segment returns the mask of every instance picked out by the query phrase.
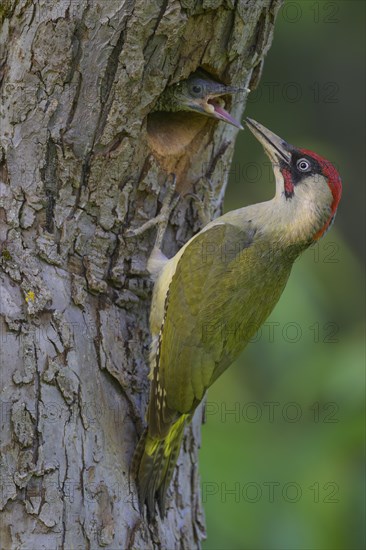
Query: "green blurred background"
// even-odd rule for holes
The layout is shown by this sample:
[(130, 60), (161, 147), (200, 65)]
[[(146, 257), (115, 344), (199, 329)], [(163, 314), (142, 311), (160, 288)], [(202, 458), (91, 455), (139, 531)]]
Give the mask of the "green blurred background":
[[(249, 345), (242, 355), (211, 389), (208, 396), (207, 423), (202, 429), (202, 448), (200, 454), (202, 492), (207, 522), (208, 537), (204, 550), (287, 549), (351, 550), (365, 548), (364, 521), (365, 486), (364, 473), (365, 404), (364, 371), (364, 305), (363, 265), (364, 259), (365, 118), (364, 114), (365, 78), (365, 5), (364, 1), (324, 2), (286, 2), (277, 19), (274, 41), (266, 60), (259, 89), (249, 96), (245, 114), (257, 120), (291, 143), (313, 150), (335, 163), (343, 179), (343, 196), (334, 226), (315, 248), (308, 250), (296, 264), (284, 295), (256, 341)], [(239, 134), (225, 205), (226, 210), (272, 198), (275, 184), (268, 185), (268, 160), (249, 130)]]

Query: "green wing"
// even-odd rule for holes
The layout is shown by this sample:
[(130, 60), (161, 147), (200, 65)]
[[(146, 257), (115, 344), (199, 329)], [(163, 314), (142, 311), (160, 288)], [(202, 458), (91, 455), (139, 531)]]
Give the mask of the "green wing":
[(166, 404), (170, 410), (185, 413), (192, 411), (202, 399), (206, 390), (212, 383), (229, 365), (245, 344), (240, 331), (240, 323), (249, 295), (245, 283), (249, 272), (250, 252), (254, 231), (249, 223), (246, 230), (227, 223), (215, 225), (199, 234), (187, 247), (179, 261), (168, 291), (165, 318), (160, 336), (159, 357), (159, 384), (165, 395)]

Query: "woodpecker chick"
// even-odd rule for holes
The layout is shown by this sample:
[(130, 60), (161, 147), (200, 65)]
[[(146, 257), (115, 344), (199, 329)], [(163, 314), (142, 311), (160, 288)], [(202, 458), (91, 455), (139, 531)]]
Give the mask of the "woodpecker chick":
[(333, 220), (340, 200), (342, 187), (339, 175), (331, 163), (311, 151), (294, 147), (254, 120), (247, 119), (248, 127), (263, 146), (271, 161), (276, 180), (276, 194), (272, 200), (231, 211), (209, 223), (197, 234), (169, 261), (155, 249), (156, 261), (151, 263), (155, 269), (160, 269), (154, 288), (150, 318), (152, 341), (150, 360), (151, 389), (147, 417), (147, 427), (136, 449), (133, 467), (136, 474), (141, 505), (146, 502), (150, 516), (154, 515), (156, 498), (163, 515), (165, 507), (166, 494), (178, 456), (185, 427), (210, 386), (232, 363), (258, 330), (272, 311), (284, 290), (294, 262), (299, 255), (326, 232)]
[(241, 91), (248, 91), (247, 88), (242, 88), (227, 86), (214, 80), (201, 71), (196, 71), (187, 79), (172, 85), (165, 90), (155, 106), (155, 111), (166, 111), (170, 112), (187, 111), (194, 111), (209, 117), (221, 120), (238, 128), (243, 130), (243, 126), (237, 121), (222, 107), (221, 102), (218, 98), (225, 95), (231, 95)]

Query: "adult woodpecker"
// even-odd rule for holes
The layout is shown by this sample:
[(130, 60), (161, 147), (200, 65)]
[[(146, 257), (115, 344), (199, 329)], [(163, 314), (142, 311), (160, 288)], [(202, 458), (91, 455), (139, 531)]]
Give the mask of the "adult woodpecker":
[(228, 86), (214, 80), (201, 70), (197, 70), (185, 80), (168, 87), (163, 93), (154, 107), (155, 111), (177, 112), (186, 111), (194, 111), (200, 114), (223, 121), (241, 129), (243, 129), (242, 125), (237, 121), (223, 108), (220, 100), (221, 96), (234, 94), (240, 91), (248, 91), (248, 89)]
[(331, 163), (310, 150), (295, 148), (254, 120), (246, 119), (248, 127), (260, 142), (271, 161), (276, 181), (276, 194), (272, 200), (231, 211), (209, 223), (197, 234), (170, 260), (165, 259), (160, 251), (155, 248), (150, 265), (151, 272), (160, 271), (155, 283), (150, 316), (152, 339), (150, 362), (151, 391), (147, 415), (147, 428), (142, 436), (135, 452), (134, 463), (141, 503), (147, 502), (150, 517), (154, 514), (155, 502), (157, 498), (161, 513), (164, 514), (166, 494), (180, 449), (184, 429), (210, 386), (231, 364), (273, 310), (284, 289), (296, 258), (327, 231), (335, 216), (342, 189), (339, 175)]

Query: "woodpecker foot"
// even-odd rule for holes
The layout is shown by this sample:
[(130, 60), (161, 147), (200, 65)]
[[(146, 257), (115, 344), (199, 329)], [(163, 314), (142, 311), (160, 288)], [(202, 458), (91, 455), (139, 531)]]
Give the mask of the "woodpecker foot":
[(213, 183), (209, 177), (204, 177), (200, 179), (203, 181), (202, 187), (204, 191), (204, 197), (200, 198), (196, 193), (188, 193), (185, 195), (192, 198), (196, 206), (198, 217), (201, 223), (202, 227), (206, 226), (215, 216), (216, 210), (217, 212), (219, 206), (221, 206), (223, 199), (225, 188), (223, 185), (218, 197), (216, 197), (217, 190), (214, 187)]
[(175, 174), (171, 174), (171, 183), (168, 189), (167, 195), (164, 199), (160, 213), (157, 217), (157, 222), (158, 227), (157, 232), (154, 248), (161, 250), (164, 237), (167, 226), (172, 212), (180, 199), (180, 195), (175, 196), (176, 182), (176, 178)]
[(192, 198), (195, 204), (199, 221), (202, 227), (206, 226), (211, 220), (211, 209), (197, 194), (189, 192), (185, 196)]
[(138, 236), (151, 228), (157, 226), (157, 233), (154, 248), (162, 249), (161, 247), (168, 222), (171, 214), (178, 202), (180, 197), (179, 195), (175, 197), (174, 196), (176, 185), (176, 178), (175, 174), (172, 174), (171, 181), (167, 193), (165, 197), (159, 214), (146, 222), (138, 228), (134, 229), (130, 229), (126, 231), (126, 236), (129, 237)]

